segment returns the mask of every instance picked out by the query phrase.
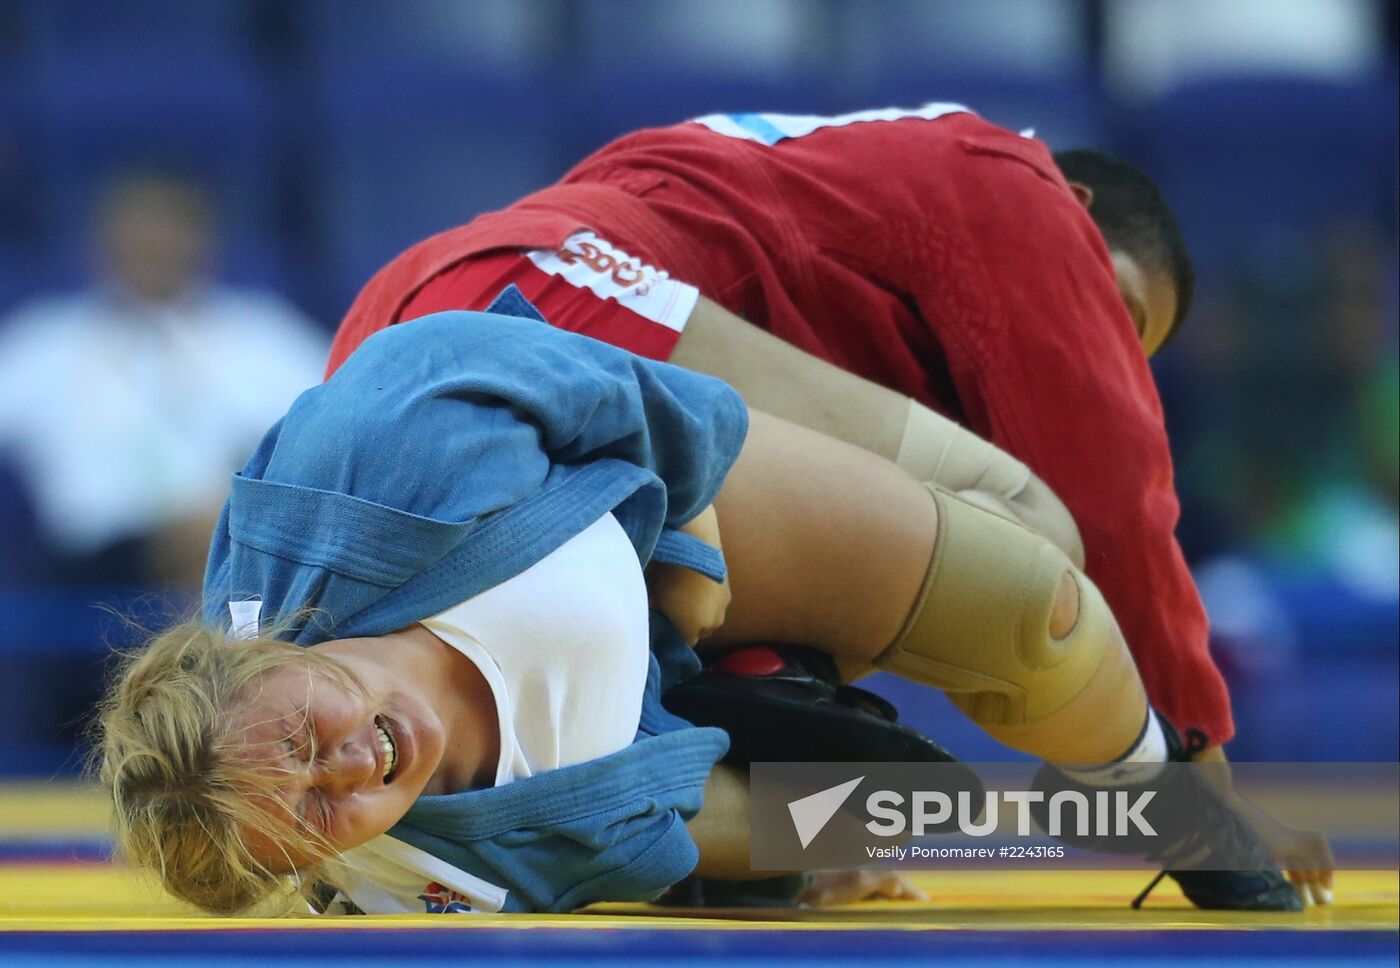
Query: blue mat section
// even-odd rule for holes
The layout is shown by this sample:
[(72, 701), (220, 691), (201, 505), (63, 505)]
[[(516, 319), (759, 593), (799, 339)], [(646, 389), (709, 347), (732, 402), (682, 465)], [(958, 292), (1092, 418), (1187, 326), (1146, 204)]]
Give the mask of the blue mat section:
[[(702, 957), (661, 957), (621, 962), (611, 956), (582, 958), (546, 956), (528, 956), (524, 958), (480, 958), (471, 952), (458, 952), (453, 957), (476, 968), (605, 968), (619, 964), (694, 965), (713, 963)], [(382, 968), (423, 963), (418, 959), (380, 956), (336, 958), (299, 957), (295, 960), (264, 956), (242, 957), (215, 956), (201, 959), (223, 968), (293, 965), (303, 968), (334, 965), (340, 968)], [(988, 956), (965, 957), (940, 955), (887, 959), (866, 956), (834, 958), (819, 962), (783, 959), (779, 964), (819, 964), (825, 968), (861, 968), (873, 964), (884, 966), (925, 966), (936, 963), (939, 968), (986, 968)], [(115, 964), (184, 964), (181, 959), (135, 957), (113, 961), (101, 956), (74, 957), (63, 955), (26, 957), (11, 963), (29, 968), (95, 968)], [(1179, 968), (1183, 963), (1179, 957), (1150, 957), (1126, 961), (1120, 956), (1073, 955), (1064, 960), (1088, 968), (1108, 968), (1127, 963), (1139, 968)], [(1309, 956), (1301, 961), (1314, 968), (1364, 968), (1395, 965), (1395, 957)], [(1244, 958), (1195, 956), (1190, 964), (1204, 968), (1250, 968), (1271, 962)], [(1040, 956), (1026, 955), (1007, 958), (997, 956), (997, 968), (1031, 968), (1048, 963)], [(724, 968), (768, 968), (775, 963), (771, 958), (739, 958), (723, 960)]]
[(1382, 931), (1234, 931), (1016, 932), (729, 930), (682, 929), (592, 930), (533, 928), (526, 930), (502, 929), (432, 930), (194, 931), (106, 933), (19, 933), (0, 938), (0, 953), (7, 964), (46, 965), (176, 964), (195, 958), (218, 965), (418, 964), (468, 958), (473, 966), (558, 965), (722, 964), (729, 968), (798, 964), (833, 965), (984, 965), (993, 959), (1000, 967), (1052, 963), (1151, 966), (1184, 963), (1205, 966), (1280, 964), (1394, 965), (1400, 950), (1396, 934)]
[(0, 841), (0, 863), (65, 863), (69, 862), (102, 863), (111, 861), (113, 857), (113, 846), (110, 838), (62, 838), (56, 839), (17, 841)]

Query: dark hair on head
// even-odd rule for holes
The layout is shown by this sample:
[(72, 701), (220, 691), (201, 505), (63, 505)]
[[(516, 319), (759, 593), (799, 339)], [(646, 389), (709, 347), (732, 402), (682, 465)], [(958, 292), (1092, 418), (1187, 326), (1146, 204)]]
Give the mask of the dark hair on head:
[(1176, 313), (1166, 340), (1175, 335), (1189, 311), (1193, 297), (1195, 274), (1176, 219), (1157, 185), (1140, 169), (1108, 153), (1085, 148), (1056, 153), (1053, 158), (1068, 181), (1085, 184), (1093, 191), (1093, 199), (1089, 212), (1110, 248), (1122, 250), (1137, 259), (1146, 271), (1166, 271), (1173, 279), (1177, 296)]

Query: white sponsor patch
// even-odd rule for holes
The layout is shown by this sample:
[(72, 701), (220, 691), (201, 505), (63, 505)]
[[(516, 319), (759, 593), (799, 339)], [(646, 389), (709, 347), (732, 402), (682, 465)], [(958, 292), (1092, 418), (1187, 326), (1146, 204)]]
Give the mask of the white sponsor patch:
[(586, 230), (570, 236), (558, 250), (534, 250), (525, 254), (538, 268), (579, 288), (587, 288), (603, 299), (613, 299), (638, 315), (678, 332), (682, 332), (699, 296), (695, 287), (671, 278), (667, 272), (646, 264)]
[(714, 114), (696, 118), (695, 122), (726, 136), (754, 141), (771, 146), (785, 139), (802, 137), (822, 128), (840, 127), (860, 122), (894, 121), (909, 118), (930, 120), (954, 113), (971, 113), (969, 109), (959, 104), (947, 102), (931, 102), (915, 109), (895, 108), (865, 110), (836, 116), (791, 115), (763, 113), (735, 114)]

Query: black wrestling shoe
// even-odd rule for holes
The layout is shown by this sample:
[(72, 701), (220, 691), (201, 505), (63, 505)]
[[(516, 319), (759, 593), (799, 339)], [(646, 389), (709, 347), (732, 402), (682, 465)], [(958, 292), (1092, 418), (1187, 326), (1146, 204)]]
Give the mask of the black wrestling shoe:
[[(1261, 864), (1257, 870), (1236, 870), (1165, 869), (1132, 901), (1132, 907), (1138, 910), (1164, 875), (1172, 877), (1187, 898), (1198, 908), (1206, 910), (1274, 911), (1289, 912), (1303, 911), (1304, 904), (1296, 889), (1277, 868), (1267, 866), (1270, 859), (1266, 848), (1260, 843)], [(1168, 762), (1189, 763), (1194, 754), (1206, 747), (1205, 736), (1198, 731), (1190, 730), (1185, 743), (1172, 725), (1159, 717), (1168, 745)], [(1211, 800), (1218, 805), (1222, 823), (1243, 828), (1243, 836), (1257, 842), (1257, 834), (1217, 797), (1211, 796)]]
[[(1138, 909), (1164, 876), (1171, 876), (1196, 907), (1213, 910), (1302, 911), (1302, 901), (1293, 886), (1271, 864), (1270, 853), (1251, 826), (1233, 811), (1198, 771), (1169, 765), (1189, 763), (1192, 755), (1204, 747), (1204, 737), (1194, 732), (1187, 744), (1166, 721), (1159, 718), (1168, 745), (1168, 765), (1149, 783), (1116, 787), (1133, 801), (1150, 790), (1155, 795), (1140, 813), (1155, 835), (1113, 836), (1060, 833), (1059, 839), (1072, 846), (1101, 853), (1142, 856), (1164, 868), (1131, 904)], [(1104, 789), (1072, 777), (1048, 764), (1037, 774), (1036, 788), (1046, 791), (1046, 803), (1055, 792), (1072, 791), (1088, 797)], [(1036, 812), (1044, 829), (1047, 808), (1039, 806)]]
[(1295, 888), (1278, 869), (1265, 868), (1254, 871), (1234, 871), (1174, 870), (1161, 872), (1132, 903), (1134, 910), (1140, 907), (1164, 875), (1172, 877), (1185, 895), (1198, 909), (1213, 910), (1291, 912), (1304, 910), (1304, 905)]

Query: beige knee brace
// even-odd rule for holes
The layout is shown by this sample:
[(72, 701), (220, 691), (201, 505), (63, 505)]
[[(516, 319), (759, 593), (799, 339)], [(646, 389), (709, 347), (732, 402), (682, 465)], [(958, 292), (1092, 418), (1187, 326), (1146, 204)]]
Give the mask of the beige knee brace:
[(938, 486), (1012, 519), (1042, 535), (1067, 553), (1076, 566), (1083, 569), (1084, 555), (1080, 534), (1072, 515), (1047, 484), (1033, 473), (1027, 465), (960, 425), (911, 400), (896, 463), (918, 480)]
[[(1083, 691), (1111, 648), (1125, 649), (1109, 609), (1094, 585), (1076, 571), (1063, 551), (1036, 533), (953, 494), (931, 486), (938, 508), (938, 535), (932, 559), (916, 604), (897, 639), (876, 661), (883, 669), (944, 689), (962, 710), (982, 725), (1014, 725), (1035, 722), (1064, 707)], [(1075, 576), (1079, 593), (1078, 617), (1069, 632), (1059, 639), (1050, 636), (1050, 621), (1058, 586), (1067, 571)]]

